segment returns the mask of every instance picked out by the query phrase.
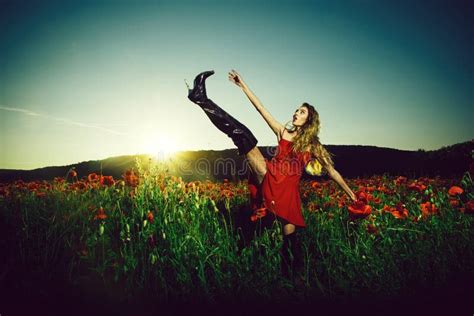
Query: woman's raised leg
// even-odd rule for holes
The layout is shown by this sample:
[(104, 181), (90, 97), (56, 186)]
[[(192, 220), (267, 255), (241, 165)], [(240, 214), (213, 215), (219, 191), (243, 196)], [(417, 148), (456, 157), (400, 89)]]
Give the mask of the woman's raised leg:
[(213, 71), (207, 71), (198, 75), (195, 80), (195, 85), (193, 89), (189, 90), (188, 99), (201, 107), (214, 125), (231, 139), (238, 149), (238, 154), (242, 156), (247, 154), (250, 150), (256, 146), (258, 141), (249, 129), (243, 124), (233, 117), (210, 99), (207, 96), (205, 88), (205, 79), (210, 75), (214, 73)]

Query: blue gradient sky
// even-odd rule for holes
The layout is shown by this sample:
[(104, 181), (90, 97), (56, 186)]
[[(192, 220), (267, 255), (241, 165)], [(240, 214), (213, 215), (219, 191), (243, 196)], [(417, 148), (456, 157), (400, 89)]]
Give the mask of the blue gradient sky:
[(204, 70), (216, 70), (207, 81), (208, 96), (253, 131), (261, 146), (276, 145), (276, 137), (242, 91), (228, 80), (228, 70), (237, 70), (273, 116), (283, 124), (290, 119), (295, 109), (304, 102), (312, 103), (319, 112), (322, 124), (320, 138), (324, 144), (371, 145), (411, 150), (422, 148), (428, 150), (469, 140), (474, 137), (473, 58), (473, 9), (470, 1), (143, 1), (0, 2), (0, 168), (29, 169), (53, 165), (61, 165), (125, 154), (154, 153), (161, 149), (188, 150), (234, 148), (232, 141), (213, 126), (201, 109), (188, 100), (184, 78), (192, 84), (195, 75)]

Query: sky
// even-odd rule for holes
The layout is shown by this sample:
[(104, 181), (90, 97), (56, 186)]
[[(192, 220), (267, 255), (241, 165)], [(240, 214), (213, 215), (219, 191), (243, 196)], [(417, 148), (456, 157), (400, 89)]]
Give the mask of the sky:
[(472, 1), (354, 1), (131, 1), (0, 1), (0, 169), (31, 169), (49, 166), (58, 166), (122, 155), (147, 153), (152, 154), (180, 150), (219, 150), (235, 147), (231, 139), (214, 127), (200, 107), (187, 99), (185, 79), (192, 85), (195, 75), (209, 69), (216, 71), (206, 82), (208, 97), (249, 128), (259, 141), (257, 146), (274, 146), (278, 143), (275, 135), (240, 88), (227, 79), (229, 71), (235, 69), (271, 114), (283, 125), (290, 120), (295, 110), (304, 102), (312, 104), (319, 113), (321, 122), (320, 141), (326, 145), (368, 145), (406, 150), (432, 150), (473, 139), (474, 12)]

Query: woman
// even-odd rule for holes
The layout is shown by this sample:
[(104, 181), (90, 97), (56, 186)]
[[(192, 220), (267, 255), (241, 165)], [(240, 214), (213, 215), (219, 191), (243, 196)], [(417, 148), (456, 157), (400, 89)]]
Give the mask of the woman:
[(206, 96), (205, 81), (215, 71), (206, 71), (199, 74), (194, 81), (194, 88), (189, 90), (188, 97), (191, 101), (199, 105), (217, 128), (230, 137), (238, 149), (239, 155), (245, 155), (253, 175), (249, 180), (249, 187), (254, 208), (266, 209), (273, 213), (283, 226), (282, 271), (286, 276), (289, 269), (293, 270), (295, 262), (291, 259), (289, 252), (301, 263), (301, 256), (295, 256), (299, 252), (296, 246), (295, 231), (297, 227), (305, 227), (304, 221), (301, 210), (301, 202), (298, 187), (301, 175), (305, 168), (314, 164), (322, 166), (327, 173), (345, 192), (354, 201), (358, 200), (356, 196), (347, 185), (342, 177), (334, 168), (334, 164), (329, 153), (320, 142), (318, 137), (320, 124), (319, 115), (312, 105), (304, 103), (294, 112), (292, 123), (293, 127), (289, 129), (274, 119), (248, 87), (241, 76), (234, 69), (229, 74), (229, 80), (241, 88), (272, 130), (276, 134), (278, 142), (277, 152), (271, 161), (266, 160), (257, 147), (257, 140), (247, 127), (231, 116)]

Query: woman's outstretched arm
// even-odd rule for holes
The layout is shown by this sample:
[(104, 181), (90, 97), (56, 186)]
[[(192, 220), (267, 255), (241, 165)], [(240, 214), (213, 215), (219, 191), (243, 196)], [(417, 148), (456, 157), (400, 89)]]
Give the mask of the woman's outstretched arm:
[(340, 186), (351, 199), (353, 202), (357, 201), (357, 197), (354, 192), (350, 189), (338, 171), (334, 169), (330, 164), (326, 168), (327, 171), (329, 176)]
[(279, 137), (280, 133), (284, 127), (282, 124), (275, 120), (273, 116), (268, 112), (260, 101), (250, 89), (243, 80), (241, 76), (233, 69), (229, 74), (229, 80), (233, 82), (237, 85), (242, 88), (243, 91), (247, 96), (251, 102), (262, 116), (273, 131)]

